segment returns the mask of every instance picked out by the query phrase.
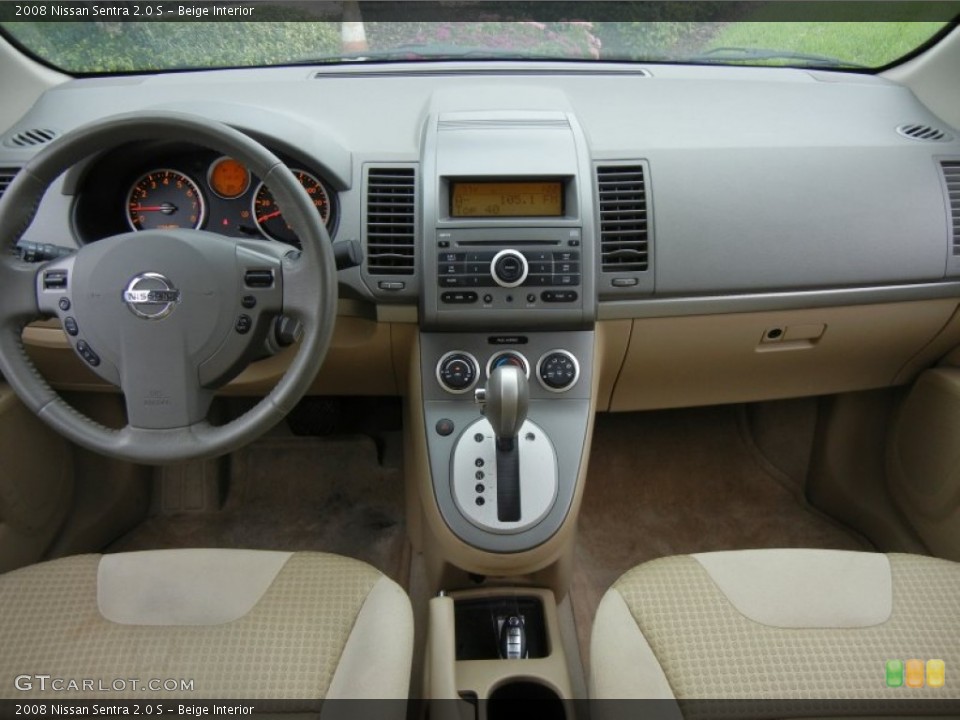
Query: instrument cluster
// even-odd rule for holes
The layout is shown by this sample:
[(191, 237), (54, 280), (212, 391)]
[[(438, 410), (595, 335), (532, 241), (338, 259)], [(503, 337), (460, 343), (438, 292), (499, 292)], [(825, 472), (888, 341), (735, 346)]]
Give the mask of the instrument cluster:
[[(200, 148), (168, 148), (163, 152), (115, 151), (102, 158), (86, 174), (81, 184), (75, 211), (75, 225), (81, 240), (87, 243), (116, 233), (154, 229), (200, 229), (235, 237), (257, 238), (300, 246), (296, 235), (284, 219), (269, 189), (241, 163), (234, 159)], [(288, 158), (283, 159), (309, 195), (332, 237), (336, 226), (336, 194), (319, 174)]]

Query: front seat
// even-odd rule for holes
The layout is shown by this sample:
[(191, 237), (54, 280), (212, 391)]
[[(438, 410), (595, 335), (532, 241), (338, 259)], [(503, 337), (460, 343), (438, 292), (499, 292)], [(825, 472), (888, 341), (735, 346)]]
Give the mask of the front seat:
[[(960, 563), (922, 556), (802, 549), (717, 552), (661, 558), (636, 567), (624, 574), (604, 596), (597, 611), (591, 642), (590, 690), (594, 698), (652, 698), (684, 701), (693, 699), (878, 700), (960, 699)], [(909, 660), (922, 662), (924, 687), (915, 687), (918, 664)], [(939, 670), (946, 668), (943, 686)]]
[(90, 697), (176, 699), (272, 699), (407, 698), (413, 645), (413, 619), (408, 597), (396, 583), (365, 563), (325, 553), (211, 549), (196, 549), (74, 556), (27, 567), (0, 576), (0, 680), (3, 697), (60, 699)]

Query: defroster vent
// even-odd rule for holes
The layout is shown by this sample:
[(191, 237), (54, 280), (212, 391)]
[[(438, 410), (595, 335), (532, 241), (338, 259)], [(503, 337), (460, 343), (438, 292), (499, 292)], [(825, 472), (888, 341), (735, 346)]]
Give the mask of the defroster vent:
[(950, 220), (952, 251), (953, 256), (960, 256), (960, 159), (956, 160), (945, 160), (940, 163), (944, 179), (951, 216)]
[(648, 269), (649, 251), (648, 212), (645, 173), (643, 165), (626, 165), (622, 166), (598, 166), (597, 171), (597, 182), (599, 205), (601, 255), (601, 268), (603, 272), (615, 272), (619, 273), (642, 272)]
[(18, 171), (18, 168), (2, 167), (4, 168), (0, 168), (0, 197), (2, 197), (6, 190), (13, 180)]
[(415, 256), (416, 208), (416, 176), (414, 167), (375, 167), (369, 169), (367, 176), (366, 231), (367, 265), (368, 272), (373, 275), (410, 275), (414, 274)]

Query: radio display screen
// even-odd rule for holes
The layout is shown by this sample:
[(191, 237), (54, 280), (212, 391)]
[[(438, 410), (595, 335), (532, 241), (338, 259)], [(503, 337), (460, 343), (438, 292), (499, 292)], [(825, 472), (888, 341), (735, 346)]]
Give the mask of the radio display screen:
[(451, 181), (450, 212), (452, 218), (532, 217), (559, 217), (564, 214), (562, 181), (558, 180), (549, 181)]

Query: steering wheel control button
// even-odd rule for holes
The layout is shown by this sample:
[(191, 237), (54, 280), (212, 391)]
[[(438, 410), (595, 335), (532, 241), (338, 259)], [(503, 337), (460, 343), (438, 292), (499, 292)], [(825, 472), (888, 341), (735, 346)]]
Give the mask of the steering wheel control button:
[(257, 303), (256, 297), (252, 295), (246, 295), (241, 298), (241, 306), (247, 309), (251, 309), (255, 307)]
[(43, 286), (45, 290), (65, 290), (68, 286), (68, 274), (66, 270), (56, 270), (51, 270), (45, 271), (43, 277)]
[(58, 301), (58, 306), (61, 311), (65, 312), (69, 311), (71, 307), (71, 303), (69, 298), (63, 297)]
[(529, 270), (527, 259), (517, 250), (507, 249), (499, 251), (493, 258), (490, 267), (490, 273), (494, 281), (500, 286), (510, 288), (520, 286), (527, 277)]
[(436, 432), (440, 435), (444, 437), (451, 435), (455, 428), (453, 421), (444, 417), (443, 419), (438, 420), (435, 426)]
[(537, 366), (537, 377), (544, 388), (552, 392), (564, 392), (574, 386), (579, 378), (579, 365), (575, 357), (569, 352), (565, 350), (553, 350), (542, 356)]
[(436, 377), (441, 386), (450, 393), (461, 394), (468, 392), (477, 381), (479, 374), (479, 365), (473, 356), (466, 352), (454, 351), (444, 355), (437, 364)]
[(160, 320), (170, 315), (181, 300), (181, 293), (168, 278), (157, 272), (145, 272), (137, 275), (129, 282), (123, 293), (123, 300), (134, 314), (141, 318), (149, 320)]
[(100, 358), (86, 342), (81, 340), (76, 343), (76, 350), (87, 363), (92, 366), (95, 367), (99, 366), (101, 361)]
[(267, 269), (265, 270), (249, 270), (245, 272), (244, 279), (245, 285), (250, 288), (265, 289), (273, 287), (274, 283), (274, 274), (272, 270)]
[(239, 334), (246, 334), (251, 330), (253, 323), (252, 318), (248, 315), (242, 314), (238, 316), (235, 325), (235, 331)]
[(63, 323), (63, 327), (67, 334), (74, 337), (79, 334), (79, 330), (77, 322), (75, 318), (69, 316), (64, 319)]

